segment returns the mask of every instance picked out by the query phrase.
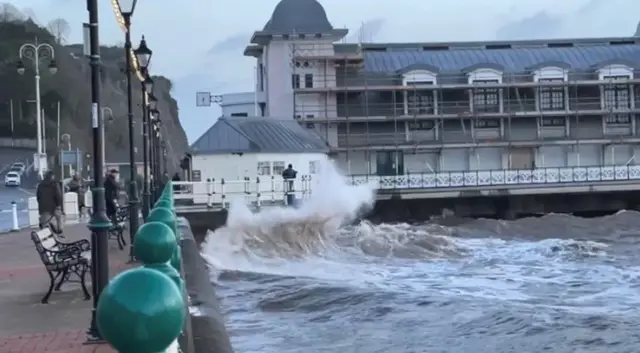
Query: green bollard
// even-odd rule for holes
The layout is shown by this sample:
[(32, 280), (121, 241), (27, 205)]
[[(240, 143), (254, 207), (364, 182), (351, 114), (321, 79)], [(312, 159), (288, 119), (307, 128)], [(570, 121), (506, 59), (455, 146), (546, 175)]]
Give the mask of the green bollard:
[(142, 262), (145, 267), (156, 270), (166, 275), (170, 278), (177, 284), (179, 288), (183, 289), (183, 281), (178, 270), (170, 264), (170, 260), (175, 256), (177, 245), (176, 238), (171, 228), (160, 222), (152, 221), (146, 223), (140, 227), (134, 241), (134, 249), (136, 257)]
[(180, 334), (185, 323), (186, 310), (181, 291), (175, 284), (165, 276), (156, 271), (144, 268), (135, 268), (121, 273), (111, 280), (100, 296), (96, 312), (97, 326), (104, 339), (120, 353), (152, 353), (165, 352)]
[[(172, 210), (174, 210), (174, 207), (173, 202), (165, 198), (161, 198), (155, 203), (154, 208), (166, 208)], [(174, 213), (175, 215), (175, 210)]]
[(178, 244), (177, 249), (174, 253), (172, 257), (170, 262), (173, 267), (179, 272), (181, 268), (181, 253), (179, 247), (179, 240), (177, 224), (176, 217), (171, 209), (162, 207), (158, 207), (153, 209), (149, 214), (147, 220), (149, 222), (159, 222), (164, 224), (168, 226), (172, 230), (177, 244)]
[(173, 184), (170, 180), (165, 186), (160, 197), (165, 196), (173, 198)]

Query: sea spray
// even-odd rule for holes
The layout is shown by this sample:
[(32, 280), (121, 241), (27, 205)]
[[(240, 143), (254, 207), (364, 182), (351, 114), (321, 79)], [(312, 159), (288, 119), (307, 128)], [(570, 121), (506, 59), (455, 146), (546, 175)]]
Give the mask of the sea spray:
[[(273, 257), (277, 256), (292, 257), (301, 256), (325, 249), (327, 245), (325, 241), (327, 236), (336, 232), (342, 225), (350, 222), (364, 209), (371, 208), (375, 201), (375, 187), (369, 184), (349, 185), (344, 176), (337, 171), (333, 162), (327, 159), (320, 164), (320, 172), (312, 176), (311, 195), (301, 201), (299, 207), (266, 207), (259, 212), (252, 212), (242, 198), (232, 200), (226, 225), (208, 235), (203, 246), (203, 254), (208, 255), (225, 256), (231, 253), (243, 252), (246, 257)], [(220, 262), (221, 258), (217, 260), (210, 258), (212, 262)]]

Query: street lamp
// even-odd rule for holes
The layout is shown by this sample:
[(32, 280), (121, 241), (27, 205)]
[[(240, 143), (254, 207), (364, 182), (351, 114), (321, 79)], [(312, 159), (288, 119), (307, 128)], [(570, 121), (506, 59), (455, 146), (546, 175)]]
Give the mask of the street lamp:
[[(132, 47), (130, 34), (131, 18), (134, 12), (138, 0), (117, 0), (117, 8), (124, 20), (125, 32), (125, 69), (127, 85), (127, 107), (129, 134), (129, 155), (130, 159), (129, 163), (130, 169), (129, 194), (129, 221), (130, 225), (129, 230), (130, 234), (136, 235), (138, 227), (138, 221), (139, 213), (138, 209), (139, 203), (137, 185), (137, 175), (136, 164), (134, 124), (133, 107), (133, 96), (131, 79), (132, 73), (131, 53)], [(131, 248), (134, 245), (130, 244)]]
[(33, 43), (24, 43), (19, 49), (19, 59), (17, 65), (17, 73), (23, 76), (26, 70), (24, 63), (25, 58), (29, 59), (33, 62), (35, 74), (36, 102), (36, 124), (37, 132), (36, 136), (37, 142), (37, 161), (34, 162), (38, 168), (38, 175), (42, 181), (43, 175), (43, 167), (42, 163), (43, 151), (43, 130), (41, 102), (40, 85), (40, 61), (46, 58), (50, 59), (48, 67), (49, 71), (54, 76), (58, 70), (55, 60), (55, 50), (49, 43), (38, 43), (37, 37)]
[[(149, 96), (153, 90), (153, 81), (149, 76), (148, 71), (152, 55), (152, 51), (147, 46), (146, 41), (143, 35), (141, 41), (138, 47), (134, 52), (141, 76), (145, 79), (141, 82), (142, 104), (143, 143), (143, 204), (142, 211), (143, 219), (146, 221), (151, 205), (149, 186), (149, 114), (148, 110), (149, 100)], [(131, 251), (130, 255), (131, 261), (135, 260)], [(131, 242), (135, 240), (132, 237)]]
[(150, 118), (151, 122), (151, 154), (151, 161), (153, 180), (153, 201), (156, 202), (159, 196), (159, 179), (160, 181), (159, 171), (157, 163), (157, 149), (158, 143), (157, 138), (157, 134), (159, 119), (159, 111), (156, 106), (156, 109), (152, 109)]
[(154, 120), (157, 113), (158, 103), (158, 99), (154, 95), (150, 95), (148, 103), (149, 103), (148, 108), (150, 113), (148, 116), (150, 126), (149, 141), (149, 151), (148, 151), (150, 159), (149, 161), (151, 168), (151, 175), (153, 176), (154, 182), (150, 183), (150, 191), (149, 195), (150, 199), (150, 204), (154, 204), (156, 200), (155, 201), (156, 189), (156, 181), (158, 176), (156, 172), (154, 163), (154, 159), (152, 158), (155, 154), (154, 150), (156, 142), (154, 136), (155, 127), (155, 122)]
[(93, 303), (90, 327), (87, 333), (87, 342), (99, 342), (103, 340), (96, 323), (96, 311), (101, 293), (109, 282), (108, 231), (111, 226), (111, 222), (106, 213), (104, 182), (104, 155), (102, 151), (102, 147), (104, 136), (102, 129), (102, 121), (100, 105), (100, 91), (101, 61), (100, 57), (98, 0), (87, 0), (87, 8), (89, 15), (89, 46), (91, 73), (91, 107), (94, 163), (93, 170), (93, 177), (94, 183), (92, 189), (93, 212), (88, 227), (91, 231), (91, 271)]

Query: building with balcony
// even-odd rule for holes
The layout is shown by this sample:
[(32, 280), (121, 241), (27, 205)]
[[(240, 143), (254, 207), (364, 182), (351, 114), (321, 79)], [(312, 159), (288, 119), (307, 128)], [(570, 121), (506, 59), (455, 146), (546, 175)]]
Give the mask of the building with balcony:
[(329, 142), (332, 154), (346, 173), (385, 176), (430, 173), (631, 165), (640, 164), (640, 131), (638, 115), (640, 107), (640, 37), (499, 42), (340, 44), (348, 30), (334, 28), (321, 5), (315, 0), (281, 0), (263, 29), (255, 32), (244, 53), (257, 59), (257, 91), (264, 100), (264, 116), (291, 117)]

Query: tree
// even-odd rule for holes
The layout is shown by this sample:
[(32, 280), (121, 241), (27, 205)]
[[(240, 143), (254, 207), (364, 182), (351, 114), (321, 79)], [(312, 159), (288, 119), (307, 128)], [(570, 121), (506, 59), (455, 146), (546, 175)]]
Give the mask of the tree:
[(47, 26), (47, 30), (55, 37), (58, 44), (61, 45), (65, 44), (68, 36), (70, 32), (70, 27), (67, 21), (61, 18), (57, 18), (49, 22)]
[(25, 20), (25, 16), (13, 5), (9, 3), (2, 3), (0, 6), (0, 22), (7, 23), (5, 22), (23, 21)]

